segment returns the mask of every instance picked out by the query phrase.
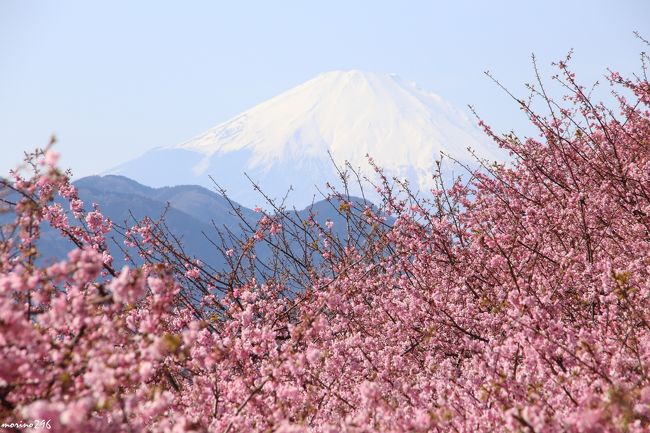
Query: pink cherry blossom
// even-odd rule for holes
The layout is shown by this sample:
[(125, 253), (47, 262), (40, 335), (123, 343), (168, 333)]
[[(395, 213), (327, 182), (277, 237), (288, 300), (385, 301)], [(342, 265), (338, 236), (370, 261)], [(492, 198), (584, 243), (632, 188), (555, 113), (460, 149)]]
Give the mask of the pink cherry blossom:
[[(468, 183), (435, 177), (437, 185), (429, 194), (416, 194), (403, 185), (391, 183), (376, 166), (382, 200), (376, 207), (364, 206), (334, 190), (329, 202), (345, 223), (347, 232), (337, 237), (328, 219), (323, 230), (312, 215), (304, 221), (273, 205), (239, 238), (227, 237), (214, 252), (223, 251), (229, 264), (225, 270), (214, 270), (170, 241), (163, 225), (146, 218), (130, 227), (116, 229), (97, 205), (87, 212), (68, 176), (56, 167), (55, 154), (36, 152), (27, 158), (35, 173), (26, 178), (17, 172), (1, 185), (17, 194), (14, 222), (3, 227), (0, 243), (0, 421), (48, 420), (55, 432), (435, 432), (638, 433), (650, 431), (650, 88), (644, 74), (629, 80), (614, 72), (610, 78), (618, 105), (617, 110), (592, 101), (563, 60), (557, 78), (569, 95), (557, 102), (533, 90), (552, 111), (542, 116), (522, 100), (517, 102), (540, 134), (527, 139), (497, 134), (481, 121), (484, 131), (513, 157), (511, 164), (483, 164)], [(57, 262), (40, 257), (40, 236), (46, 224), (71, 244), (67, 257)], [(110, 236), (137, 250), (138, 261), (115, 264), (106, 239)], [(271, 258), (257, 257), (259, 246), (269, 247)]]

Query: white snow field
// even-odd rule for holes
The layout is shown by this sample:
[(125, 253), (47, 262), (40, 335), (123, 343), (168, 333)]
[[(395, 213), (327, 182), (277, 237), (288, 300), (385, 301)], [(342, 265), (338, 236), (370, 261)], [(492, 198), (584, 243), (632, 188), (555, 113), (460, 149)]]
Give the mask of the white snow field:
[(110, 174), (120, 174), (153, 187), (184, 184), (213, 185), (210, 176), (226, 189), (231, 198), (247, 207), (263, 204), (263, 200), (244, 177), (244, 171), (270, 196), (280, 199), (292, 187), (286, 204), (301, 207), (321, 198), (316, 187), (322, 190), (326, 182), (336, 183), (337, 176), (329, 155), (340, 167), (347, 161), (364, 174), (372, 174), (365, 155), (370, 155), (378, 165), (384, 168), (387, 175), (406, 179), (418, 189), (428, 189), (432, 184), (431, 175), (435, 162), (443, 152), (465, 163), (473, 164), (474, 158), (467, 149), (471, 148), (479, 157), (491, 160), (503, 160), (502, 152), (478, 129), (468, 115), (440, 97), (396, 76), (352, 70), (325, 73), (260, 104), (188, 141), (174, 146), (156, 148), (135, 159), (110, 170)]

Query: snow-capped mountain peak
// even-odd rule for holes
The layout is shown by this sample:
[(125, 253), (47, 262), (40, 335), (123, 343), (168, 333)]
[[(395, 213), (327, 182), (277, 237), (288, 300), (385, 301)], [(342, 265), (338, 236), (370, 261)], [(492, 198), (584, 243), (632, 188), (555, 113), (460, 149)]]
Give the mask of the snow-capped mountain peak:
[[(210, 174), (241, 202), (251, 206), (260, 196), (251, 197), (252, 189), (244, 182), (242, 173), (246, 172), (272, 195), (282, 196), (291, 184), (296, 191), (289, 196), (291, 202), (301, 206), (310, 201), (315, 191), (314, 183), (320, 187), (335, 177), (329, 154), (338, 165), (348, 161), (363, 171), (368, 169), (366, 154), (390, 174), (412, 179), (421, 187), (429, 187), (433, 163), (443, 151), (464, 162), (473, 159), (466, 148), (471, 147), (480, 156), (489, 158), (494, 151), (464, 112), (454, 107), (436, 94), (425, 91), (393, 74), (388, 75), (352, 70), (327, 72), (262, 103), (186, 142), (149, 152), (141, 157), (112, 171), (155, 186), (178, 183), (179, 174), (184, 183), (208, 184)], [(165, 154), (174, 159), (174, 171), (168, 179), (145, 179), (149, 175), (137, 166), (165, 159)], [(179, 159), (188, 160), (179, 165)]]

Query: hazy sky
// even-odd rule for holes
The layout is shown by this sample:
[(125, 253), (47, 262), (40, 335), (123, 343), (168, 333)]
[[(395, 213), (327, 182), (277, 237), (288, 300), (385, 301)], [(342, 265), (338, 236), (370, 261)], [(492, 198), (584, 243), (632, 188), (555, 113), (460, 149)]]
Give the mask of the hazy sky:
[(422, 1), (185, 1), (60, 1), (0, 0), (0, 173), (4, 174), (20, 160), (23, 151), (46, 144), (51, 133), (56, 133), (65, 166), (72, 167), (76, 177), (96, 173), (134, 157), (153, 147), (180, 143), (262, 101), (328, 70), (357, 69), (398, 74), (460, 106), (472, 104), (499, 130), (524, 128), (520, 111), (482, 72), (488, 69), (516, 93), (533, 77), (529, 54), (534, 52), (546, 72), (550, 63), (563, 57), (570, 48), (575, 48), (574, 69), (587, 83), (602, 77), (608, 66), (626, 73), (639, 70), (639, 52), (646, 49), (631, 33), (637, 29), (650, 39), (650, 1)]

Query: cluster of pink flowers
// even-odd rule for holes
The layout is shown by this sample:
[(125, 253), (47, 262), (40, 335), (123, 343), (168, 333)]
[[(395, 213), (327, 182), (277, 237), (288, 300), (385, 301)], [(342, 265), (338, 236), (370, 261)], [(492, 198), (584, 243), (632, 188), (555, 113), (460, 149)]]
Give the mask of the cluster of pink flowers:
[[(138, 248), (146, 264), (114, 270), (104, 237), (114, 229), (97, 206), (87, 214), (67, 176), (56, 169), (56, 157), (51, 152), (36, 154), (35, 175), (5, 183), (18, 197), (15, 223), (0, 243), (0, 420), (47, 419), (55, 432), (451, 432), (641, 432), (650, 430), (650, 88), (647, 79), (627, 80), (613, 74), (612, 83), (628, 89), (634, 100), (619, 97), (620, 115), (616, 119), (605, 106), (592, 104), (562, 64), (572, 109), (554, 108), (548, 119), (527, 111), (541, 133), (541, 140), (490, 135), (514, 156), (514, 164), (487, 166), (469, 183), (437, 188), (427, 200), (384, 185), (382, 206), (353, 212), (355, 201), (341, 200), (339, 211), (349, 219), (357, 218), (365, 241), (336, 239), (329, 220), (306, 249), (322, 259), (311, 267), (290, 251), (265, 265), (276, 270), (265, 280), (243, 272), (245, 259), (252, 259), (254, 242), (264, 241), (282, 252), (281, 235), (295, 224), (265, 214), (242, 245), (224, 250), (233, 268), (219, 275), (181, 252), (156, 257), (164, 243), (150, 220), (127, 230), (127, 244)], [(36, 242), (42, 222), (50, 224), (73, 243), (67, 260), (40, 264)], [(69, 200), (72, 216), (52, 201), (57, 195)]]

